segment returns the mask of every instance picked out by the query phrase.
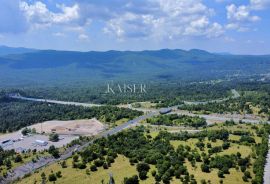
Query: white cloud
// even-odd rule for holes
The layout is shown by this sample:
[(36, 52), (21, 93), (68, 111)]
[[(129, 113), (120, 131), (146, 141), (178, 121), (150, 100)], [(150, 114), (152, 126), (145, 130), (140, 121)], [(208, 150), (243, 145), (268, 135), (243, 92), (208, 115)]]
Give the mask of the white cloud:
[(227, 25), (225, 27), (230, 30), (236, 30), (242, 32), (250, 30), (251, 25), (252, 23), (260, 21), (262, 19), (258, 16), (253, 14), (253, 9), (251, 4), (246, 5), (236, 6), (235, 4), (231, 4), (227, 6), (226, 5), (227, 15), (227, 20), (229, 21)]
[[(148, 0), (144, 1), (145, 5), (140, 7), (136, 6), (136, 12), (133, 8), (134, 4), (130, 4), (122, 8), (129, 7), (125, 11), (121, 9), (117, 12), (111, 12), (116, 15), (106, 20), (105, 19), (106, 25), (103, 32), (116, 36), (121, 40), (125, 38), (144, 38), (153, 37), (157, 39), (172, 39), (176, 37), (189, 36), (203, 36), (212, 37), (218, 36), (223, 33), (222, 27), (220, 24), (211, 22), (209, 18), (214, 14), (214, 10), (209, 8), (203, 4), (201, 0), (188, 0), (190, 1), (182, 0)], [(152, 7), (148, 9), (144, 7)]]
[(70, 7), (63, 5), (57, 5), (57, 7), (62, 11), (59, 13), (55, 13), (49, 10), (45, 4), (39, 1), (38, 1), (33, 4), (29, 4), (26, 2), (22, 1), (21, 3), (20, 1), (20, 8), (24, 13), (28, 21), (35, 26), (39, 27), (42, 26), (50, 26), (54, 24), (69, 24), (74, 22), (78, 20), (79, 18), (79, 8), (78, 4), (74, 4), (74, 5)]
[(67, 35), (61, 32), (55, 32), (57, 33), (53, 33), (52, 35), (58, 37), (65, 37)]
[(85, 41), (89, 40), (89, 36), (85, 34), (79, 34), (78, 39), (84, 41)]
[(239, 22), (237, 21), (244, 22), (248, 21), (252, 22), (259, 21), (260, 19), (260, 17), (253, 15), (251, 15), (250, 10), (251, 9), (247, 6), (242, 5), (238, 7), (236, 5), (232, 4), (226, 7), (227, 11), (227, 16), (228, 20), (233, 21)]
[(244, 25), (243, 25), (240, 23), (230, 23), (225, 26), (225, 28), (229, 30), (236, 30), (240, 32), (245, 32), (250, 30), (250, 28), (248, 26)]
[(267, 8), (270, 7), (270, 0), (250, 0), (250, 4), (252, 9), (257, 10), (262, 10)]

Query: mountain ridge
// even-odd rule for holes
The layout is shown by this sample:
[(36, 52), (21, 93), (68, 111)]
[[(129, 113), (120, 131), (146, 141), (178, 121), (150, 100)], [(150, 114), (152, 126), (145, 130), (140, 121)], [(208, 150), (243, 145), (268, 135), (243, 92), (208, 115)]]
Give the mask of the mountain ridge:
[(265, 74), (270, 72), (270, 55), (264, 55), (259, 56), (253, 55), (222, 55), (208, 52), (203, 50), (193, 49), (187, 51), (179, 49), (160, 49), (162, 50), (132, 51), (92, 51), (86, 52), (68, 51), (46, 50), (28, 50), (24, 53), (8, 54), (0, 57), (0, 79), (0, 85), (7, 82), (16, 84), (32, 83), (52, 83), (60, 81), (65, 83), (90, 82), (113, 80), (142, 81), (175, 81), (220, 79), (229, 78), (233, 76), (244, 76)]

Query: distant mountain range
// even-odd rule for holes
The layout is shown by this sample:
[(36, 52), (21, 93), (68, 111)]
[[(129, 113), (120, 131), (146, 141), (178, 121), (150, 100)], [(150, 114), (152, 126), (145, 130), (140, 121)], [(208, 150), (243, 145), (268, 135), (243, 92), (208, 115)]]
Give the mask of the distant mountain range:
[(24, 85), (65, 84), (98, 82), (102, 82), (110, 80), (135, 81), (186, 81), (215, 79), (233, 76), (240, 76), (270, 73), (270, 55), (255, 56), (249, 55), (242, 55), (220, 54), (210, 53), (203, 50), (193, 49), (188, 51), (177, 49), (174, 50), (166, 49), (151, 51), (116, 51), (98, 52), (94, 51), (86, 52), (46, 50), (39, 50), (23, 48), (15, 48), (0, 46), (0, 85)]
[(0, 56), (2, 56), (12, 54), (20, 54), (32, 52), (38, 51), (35, 49), (31, 49), (20, 47), (17, 48), (4, 46), (0, 46)]

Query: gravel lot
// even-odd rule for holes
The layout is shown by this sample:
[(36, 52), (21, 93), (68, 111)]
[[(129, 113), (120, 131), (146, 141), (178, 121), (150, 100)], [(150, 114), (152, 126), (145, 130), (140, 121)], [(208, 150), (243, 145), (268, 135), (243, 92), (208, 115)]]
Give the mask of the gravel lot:
[(94, 118), (93, 119), (77, 120), (61, 121), (55, 120), (51, 121), (47, 121), (30, 126), (29, 128), (35, 128), (38, 133), (44, 132), (47, 133), (51, 133), (52, 131), (62, 135), (89, 135), (87, 136), (95, 135), (103, 130), (104, 130), (104, 126), (101, 122)]
[[(65, 145), (73, 140), (78, 138), (78, 136), (64, 135), (60, 135), (59, 138), (60, 140), (57, 142), (53, 142), (49, 141), (49, 136), (47, 135), (36, 134), (28, 136), (22, 136), (21, 132), (19, 131), (13, 133), (1, 135), (0, 138), (1, 147), (6, 150), (11, 149), (15, 149), (15, 151), (20, 152), (21, 152), (24, 150), (32, 149), (30, 150), (37, 149), (38, 151), (41, 150), (47, 149), (50, 147), (49, 146), (53, 145), (56, 147), (61, 147)], [(49, 143), (45, 146), (38, 145), (36, 142), (36, 140), (40, 140), (48, 142)], [(4, 143), (1, 142), (9, 140), (8, 142), (3, 144)]]
[[(27, 136), (23, 136), (21, 133), (21, 130), (16, 132), (0, 135), (0, 145), (4, 150), (13, 149), (18, 152), (22, 152), (23, 150), (34, 149), (41, 150), (48, 149), (52, 144), (56, 147), (61, 147), (69, 143), (73, 140), (78, 138), (81, 135), (95, 135), (104, 130), (104, 125), (95, 119), (88, 120), (84, 120), (62, 121), (48, 121), (41, 123), (30, 126), (27, 128), (35, 128), (37, 131), (37, 133), (41, 133), (41, 128), (46, 134), (31, 134)], [(49, 141), (49, 135), (52, 131), (53, 128), (59, 135), (59, 142), (53, 142)], [(37, 144), (36, 140), (46, 141), (49, 144), (43, 145)]]

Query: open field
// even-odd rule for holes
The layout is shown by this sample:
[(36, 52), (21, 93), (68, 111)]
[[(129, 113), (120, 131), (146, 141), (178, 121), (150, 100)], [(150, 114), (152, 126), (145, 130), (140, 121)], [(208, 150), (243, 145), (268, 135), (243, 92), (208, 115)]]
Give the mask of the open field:
[[(85, 184), (94, 182), (98, 184), (99, 182), (100, 184), (103, 179), (104, 183), (108, 183), (109, 179), (109, 174), (112, 173), (116, 183), (121, 183), (123, 180), (123, 176), (130, 177), (136, 174), (137, 174), (136, 168), (135, 166), (131, 166), (127, 158), (121, 155), (120, 154), (112, 165), (113, 166), (108, 169), (99, 168), (97, 172), (91, 172), (90, 175), (87, 175), (85, 169), (82, 170), (78, 169), (74, 170), (74, 168), (72, 168), (72, 159), (67, 159), (67, 164), (68, 168), (62, 169), (60, 164), (57, 163), (43, 169), (38, 173), (34, 173), (31, 177), (23, 179), (23, 180), (17, 183), (24, 184), (32, 184), (34, 180), (38, 182), (42, 179), (41, 178), (40, 174), (43, 172), (48, 176), (51, 172), (52, 171), (56, 172), (60, 170), (61, 170), (63, 177), (55, 182), (58, 184), (71, 184), (78, 183)], [(154, 183), (154, 180), (151, 176), (147, 181), (143, 182), (140, 183), (144, 184), (147, 184)], [(88, 164), (89, 168), (90, 164)], [(150, 172), (149, 175), (150, 177)]]
[[(90, 171), (90, 175), (86, 174), (86, 170), (95, 162), (91, 161), (86, 164), (86, 169), (82, 169), (72, 168), (72, 159), (71, 158), (67, 160), (67, 168), (62, 168), (60, 164), (56, 163), (41, 170), (37, 173), (32, 174), (30, 177), (25, 178), (17, 183), (21, 183), (31, 184), (35, 180), (38, 184), (41, 180), (41, 173), (44, 172), (48, 178), (49, 173), (60, 171), (62, 172), (62, 177), (57, 179), (56, 183), (62, 184), (81, 183), (101, 183), (103, 180), (106, 184), (109, 180), (109, 174), (112, 173), (116, 183), (122, 183), (125, 177), (130, 177), (134, 175), (138, 175), (138, 171), (136, 169), (136, 165), (131, 165), (128, 158), (118, 153), (118, 156), (109, 168), (105, 170), (102, 166), (96, 171)], [(250, 172), (252, 178), (254, 178), (253, 166), (255, 159), (251, 155), (255, 153), (251, 145), (246, 145), (239, 142), (240, 136), (230, 133), (227, 142), (231, 142), (229, 148), (223, 149), (217, 153), (209, 154), (209, 150), (214, 147), (222, 147), (225, 141), (220, 139), (213, 141), (207, 138), (201, 141), (197, 138), (190, 138), (186, 141), (180, 140), (170, 140), (170, 144), (174, 147), (175, 151), (181, 145), (190, 147), (190, 152), (197, 152), (199, 155), (208, 154), (212, 160), (218, 156), (231, 155), (229, 156), (235, 155), (239, 152), (242, 158), (250, 158), (249, 165), (245, 170)], [(247, 182), (244, 182), (242, 178), (244, 174), (236, 162), (236, 165), (229, 169), (229, 174), (224, 174), (223, 179), (218, 176), (219, 168), (211, 168), (209, 173), (207, 172), (202, 172), (201, 167), (204, 161), (196, 161), (194, 165), (186, 158), (183, 164), (187, 169), (190, 175), (194, 175), (195, 180), (199, 183), (203, 180), (207, 181), (210, 180), (212, 184), (217, 184), (222, 180), (224, 184), (236, 184), (251, 183), (250, 177)], [(237, 125), (227, 126), (228, 130), (243, 130), (250, 131), (250, 136), (254, 138), (257, 144), (261, 142), (261, 137), (256, 136), (256, 131), (249, 125)], [(147, 180), (140, 180), (140, 184), (151, 184), (155, 183), (155, 178), (151, 175), (151, 171), (159, 169), (154, 165), (150, 164), (150, 169), (147, 175)], [(150, 130), (150, 132), (145, 132), (144, 136), (148, 138), (148, 135), (154, 137), (158, 136), (158, 132), (154, 129)], [(224, 128), (221, 123), (209, 128), (209, 130), (220, 130)], [(182, 183), (179, 179), (172, 177), (170, 181), (171, 184)], [(196, 143), (201, 142), (205, 144), (204, 149), (200, 149)], [(261, 127), (261, 125), (255, 125), (257, 128)], [(212, 144), (210, 148), (207, 147), (208, 144)], [(79, 162), (82, 161), (80, 157)]]
[(35, 128), (38, 133), (43, 133), (41, 132), (50, 133), (54, 132), (62, 135), (85, 135), (89, 136), (98, 134), (100, 132), (104, 129), (104, 125), (96, 119), (94, 117), (93, 119), (79, 120), (60, 121), (56, 120), (51, 121), (47, 121), (30, 126), (29, 127), (30, 129)]

